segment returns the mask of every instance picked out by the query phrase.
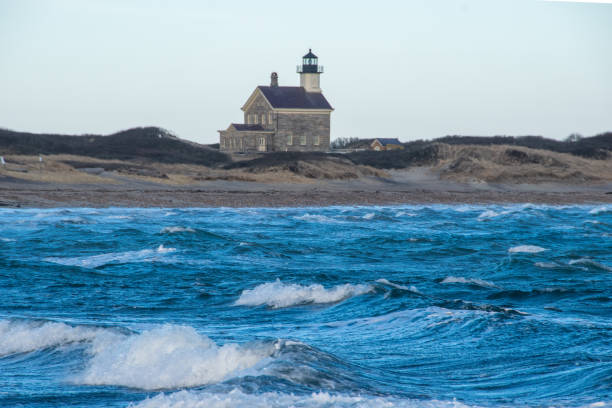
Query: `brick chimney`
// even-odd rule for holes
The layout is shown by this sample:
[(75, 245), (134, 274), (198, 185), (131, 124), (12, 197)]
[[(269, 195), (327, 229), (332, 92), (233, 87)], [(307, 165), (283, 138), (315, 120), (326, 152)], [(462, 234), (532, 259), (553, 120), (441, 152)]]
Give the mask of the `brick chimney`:
[(270, 86), (273, 87), (278, 87), (278, 75), (276, 72), (272, 72), (271, 75), (271, 82)]

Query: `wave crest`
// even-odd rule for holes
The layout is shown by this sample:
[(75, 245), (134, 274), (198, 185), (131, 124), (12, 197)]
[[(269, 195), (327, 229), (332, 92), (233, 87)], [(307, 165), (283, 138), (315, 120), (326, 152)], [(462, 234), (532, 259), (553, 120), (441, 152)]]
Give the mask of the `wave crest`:
[(8, 320), (0, 320), (0, 356), (8, 355), (18, 353), (24, 353), (67, 344), (92, 340), (104, 330), (97, 328), (81, 326), (73, 327), (64, 323), (54, 322), (28, 322)]
[(516, 246), (509, 249), (508, 250), (509, 253), (539, 253), (545, 251), (547, 251), (547, 249), (539, 246), (531, 245), (518, 245), (520, 246)]
[(86, 370), (76, 379), (77, 383), (91, 385), (116, 385), (149, 390), (197, 386), (221, 381), (230, 375), (252, 367), (264, 359), (273, 355), (280, 347), (280, 342), (256, 343), (241, 345), (232, 343), (219, 346), (206, 336), (198, 334), (192, 327), (166, 325), (152, 330), (110, 341), (106, 339), (94, 339), (91, 350), (92, 357)]
[(471, 284), (483, 287), (490, 288), (494, 288), (498, 287), (498, 286), (488, 281), (480, 279), (474, 278), (467, 278), (461, 277), (449, 276), (445, 278), (439, 283), (445, 284), (454, 283), (458, 283)]
[(157, 249), (147, 249), (136, 251), (128, 251), (124, 252), (108, 253), (97, 255), (78, 257), (70, 257), (66, 258), (54, 257), (50, 257), (44, 258), (44, 261), (67, 266), (76, 266), (86, 268), (95, 268), (109, 264), (121, 264), (126, 263), (149, 262), (160, 261), (159, 255), (170, 253), (177, 249), (164, 247), (162, 243)]
[(259, 394), (247, 394), (238, 389), (234, 389), (229, 392), (222, 394), (205, 392), (181, 391), (170, 394), (159, 394), (153, 398), (149, 398), (134, 406), (134, 408), (226, 408), (240, 407), (267, 408), (295, 407), (310, 408), (343, 407), (360, 408), (380, 407), (395, 408), (413, 408), (417, 407), (430, 408), (467, 408), (468, 406), (456, 401), (420, 400), (401, 399), (393, 397), (372, 396), (364, 395), (346, 395), (321, 391), (310, 394), (301, 395), (273, 392), (267, 392)]
[(308, 286), (304, 286), (297, 284), (285, 284), (278, 279), (274, 282), (271, 282), (259, 285), (252, 289), (243, 291), (234, 305), (253, 306), (267, 305), (274, 308), (280, 308), (306, 304), (334, 303), (354, 296), (358, 296), (369, 292), (373, 290), (373, 286), (360, 284), (355, 285), (351, 284), (347, 284), (339, 285), (329, 289), (324, 288), (321, 284), (313, 284)]
[(169, 227), (165, 227), (159, 232), (162, 234), (170, 234), (184, 232), (194, 233), (196, 231), (195, 230), (189, 227), (175, 226), (171, 226)]

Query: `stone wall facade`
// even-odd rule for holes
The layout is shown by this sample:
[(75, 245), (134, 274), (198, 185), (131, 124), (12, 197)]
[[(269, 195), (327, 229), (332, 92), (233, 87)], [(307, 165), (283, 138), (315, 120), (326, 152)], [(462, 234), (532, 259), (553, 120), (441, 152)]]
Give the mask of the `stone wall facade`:
[(256, 124), (260, 125), (266, 129), (274, 129), (276, 117), (274, 112), (268, 103), (262, 95), (258, 94), (255, 99), (244, 113), (244, 124)]
[(274, 151), (328, 151), (330, 148), (330, 112), (311, 113), (299, 112), (278, 112), (277, 125), (274, 140)]
[(273, 141), (273, 132), (249, 131), (239, 131), (231, 127), (228, 130), (220, 132), (220, 150), (225, 152), (234, 153), (241, 153), (262, 152), (269, 151)]
[(302, 151), (330, 151), (330, 110), (284, 109), (273, 109), (262, 93), (257, 93), (244, 109), (244, 125), (233, 124), (226, 130), (220, 132), (220, 150), (231, 153)]

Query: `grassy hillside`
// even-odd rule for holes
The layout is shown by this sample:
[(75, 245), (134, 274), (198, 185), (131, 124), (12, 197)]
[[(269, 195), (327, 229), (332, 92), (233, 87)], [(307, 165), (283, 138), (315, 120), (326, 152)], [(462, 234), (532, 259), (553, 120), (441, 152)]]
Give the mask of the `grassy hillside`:
[(163, 129), (155, 127), (141, 127), (126, 130), (106, 136), (96, 135), (69, 136), (65, 135), (43, 134), (37, 134), (0, 129), (0, 154), (35, 155), (42, 154), (46, 155), (61, 154), (79, 155), (104, 159), (131, 160), (135, 159), (165, 163), (187, 163), (214, 166), (229, 162), (230, 158), (217, 150), (191, 142), (180, 139)]
[(455, 146), (514, 146), (545, 150), (558, 153), (564, 153), (589, 159), (604, 160), (612, 157), (612, 132), (606, 133), (572, 142), (549, 139), (537, 136), (512, 137), (508, 136), (483, 137), (469, 136), (448, 136), (430, 141), (416, 141), (404, 143), (405, 150), (398, 150), (377, 152), (369, 150), (349, 153), (345, 156), (356, 164), (367, 165), (382, 169), (397, 169), (415, 166), (435, 165), (438, 161), (444, 158), (441, 154), (440, 146), (450, 145)]

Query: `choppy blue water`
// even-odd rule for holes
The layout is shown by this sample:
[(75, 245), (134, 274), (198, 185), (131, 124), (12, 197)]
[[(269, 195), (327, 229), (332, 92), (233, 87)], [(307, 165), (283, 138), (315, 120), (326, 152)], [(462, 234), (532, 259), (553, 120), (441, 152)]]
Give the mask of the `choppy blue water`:
[(277, 209), (102, 209), (0, 210), (0, 406), (175, 407), (249, 407), (577, 406), (609, 406), (612, 401), (612, 206), (581, 206), (559, 207), (517, 205), (509, 206), (426, 206)]

